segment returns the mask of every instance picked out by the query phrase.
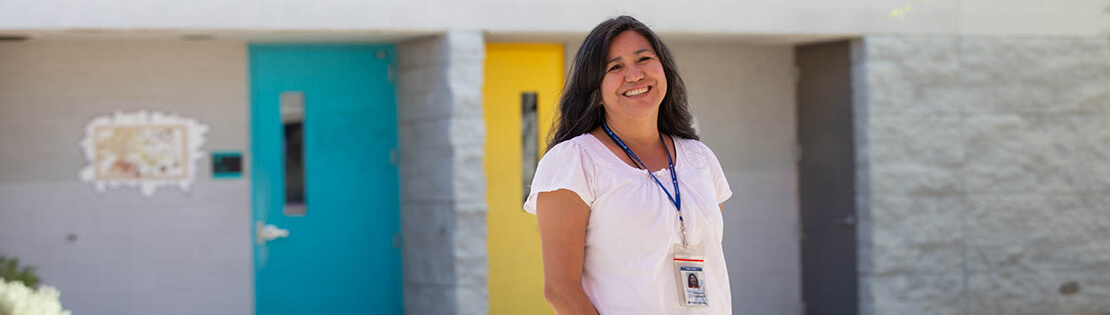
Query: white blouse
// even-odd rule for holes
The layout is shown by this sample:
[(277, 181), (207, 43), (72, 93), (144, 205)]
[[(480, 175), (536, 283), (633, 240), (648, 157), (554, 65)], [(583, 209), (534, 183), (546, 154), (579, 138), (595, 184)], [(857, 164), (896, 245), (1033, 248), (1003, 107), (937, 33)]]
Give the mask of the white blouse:
[[(690, 245), (705, 244), (705, 277), (703, 281), (710, 307), (685, 307), (680, 304), (672, 259), (673, 245), (682, 243), (677, 211), (662, 189), (648, 174), (647, 170), (634, 168), (621, 160), (592, 134), (587, 133), (555, 145), (539, 162), (529, 195), (524, 205), (526, 211), (535, 215), (537, 193), (566, 189), (574, 192), (591, 208), (586, 230), (584, 262), (582, 280), (583, 289), (600, 314), (731, 314), (731, 292), (722, 248), (723, 220), (718, 205), (730, 197), (732, 193), (717, 159), (709, 148), (697, 140), (675, 138), (677, 159), (675, 167), (680, 188), (682, 213), (687, 229), (687, 238)], [(669, 169), (663, 169), (653, 173), (673, 195)]]

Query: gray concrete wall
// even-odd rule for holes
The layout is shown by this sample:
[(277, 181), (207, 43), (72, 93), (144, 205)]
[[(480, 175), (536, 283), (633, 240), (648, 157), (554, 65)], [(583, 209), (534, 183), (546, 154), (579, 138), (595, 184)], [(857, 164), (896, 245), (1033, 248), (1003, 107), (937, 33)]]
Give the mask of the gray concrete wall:
[(454, 31), (441, 36), (404, 42), (399, 45), (399, 82), (398, 86), (399, 128), (401, 147), (402, 217), (405, 305), (408, 314), (488, 314), (488, 309), (485, 180), (483, 162), (485, 131), (481, 98), (482, 71), (484, 56), (484, 39), (480, 32)]
[[(85, 163), (77, 143), (89, 118), (116, 110), (155, 109), (197, 118), (211, 127), (205, 149), (249, 152), (247, 67), (245, 46), (241, 42), (121, 41), (32, 41), (0, 43), (0, 255), (14, 256), (37, 268), (44, 284), (59, 287), (63, 306), (77, 314), (248, 314), (253, 312), (252, 254), (249, 169), (241, 179), (212, 180), (209, 159), (202, 160), (192, 193), (163, 188), (147, 200), (134, 190), (111, 190), (98, 196), (90, 185), (79, 182), (77, 173)], [(68, 241), (69, 234), (77, 235), (76, 241)]]
[(796, 141), (795, 94), (796, 83), (793, 78), (793, 46), (758, 46), (739, 44), (677, 42), (670, 45), (687, 86), (690, 104), (697, 120), (699, 134), (720, 160), (734, 195), (723, 206), (725, 223), (724, 248), (728, 265), (734, 312), (738, 314), (799, 314), (801, 307), (800, 245), (797, 232), (798, 216), (797, 172), (793, 152)]
[(1110, 82), (1110, 41), (1100, 38), (870, 37), (857, 44), (857, 123), (861, 184), (861, 230), (860, 247), (861, 305), (865, 314), (1102, 314), (1110, 312)]

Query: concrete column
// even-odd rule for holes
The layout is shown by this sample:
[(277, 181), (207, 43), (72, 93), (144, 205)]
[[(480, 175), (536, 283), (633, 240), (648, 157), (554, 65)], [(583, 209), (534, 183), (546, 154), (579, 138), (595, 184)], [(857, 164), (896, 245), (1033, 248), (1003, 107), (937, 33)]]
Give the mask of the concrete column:
[(452, 31), (443, 35), (401, 43), (399, 47), (398, 86), (398, 106), (401, 160), (402, 219), (405, 307), (408, 314), (487, 314), (488, 310), (485, 179), (483, 163), (485, 131), (481, 98), (484, 39), (479, 31)]

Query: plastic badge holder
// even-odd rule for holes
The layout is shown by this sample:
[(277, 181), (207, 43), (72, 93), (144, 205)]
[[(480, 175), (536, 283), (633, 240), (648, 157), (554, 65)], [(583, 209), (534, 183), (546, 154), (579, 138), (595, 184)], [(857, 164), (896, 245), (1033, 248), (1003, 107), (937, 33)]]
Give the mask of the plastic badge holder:
[(704, 271), (704, 245), (686, 246), (680, 244), (676, 244), (674, 250), (674, 265), (680, 305), (691, 307), (708, 307), (709, 305), (706, 293), (706, 279)]

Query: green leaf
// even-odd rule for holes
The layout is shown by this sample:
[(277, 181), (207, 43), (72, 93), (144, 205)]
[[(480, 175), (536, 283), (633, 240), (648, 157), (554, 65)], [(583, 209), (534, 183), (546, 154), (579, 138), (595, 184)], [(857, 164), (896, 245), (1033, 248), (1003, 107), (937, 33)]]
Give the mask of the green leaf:
[(40, 280), (37, 276), (33, 267), (27, 266), (20, 268), (18, 259), (0, 256), (0, 278), (9, 281), (20, 281), (25, 285), (32, 288), (38, 285)]

